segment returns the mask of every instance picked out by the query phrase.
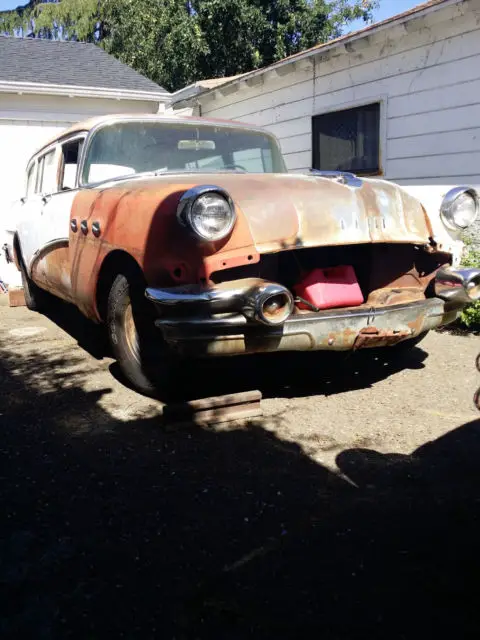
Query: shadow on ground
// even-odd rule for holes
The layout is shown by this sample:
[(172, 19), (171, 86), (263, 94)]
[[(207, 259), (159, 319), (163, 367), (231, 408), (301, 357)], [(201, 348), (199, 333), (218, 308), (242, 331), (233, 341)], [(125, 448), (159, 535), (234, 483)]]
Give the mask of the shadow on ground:
[[(0, 637), (5, 638), (66, 639), (144, 638), (189, 639), (297, 638), (358, 639), (434, 638), (443, 633), (462, 638), (478, 636), (478, 597), (480, 513), (480, 421), (470, 423), (406, 456), (389, 456), (366, 450), (342, 451), (337, 462), (344, 475), (336, 475), (309, 459), (297, 445), (283, 442), (257, 422), (248, 428), (209, 430), (196, 427), (173, 430), (162, 429), (157, 417), (118, 422), (102, 409), (98, 402), (107, 389), (86, 393), (64, 373), (70, 363), (52, 354), (21, 359), (0, 352), (0, 501), (2, 520), (0, 551)], [(42, 371), (52, 379), (52, 386), (39, 393), (35, 380)]]
[[(277, 353), (187, 361), (179, 361), (178, 367), (171, 372), (170, 384), (161, 390), (159, 399), (166, 403), (179, 402), (219, 395), (259, 389), (264, 397), (296, 397), (337, 394), (343, 391), (365, 388), (402, 370), (423, 368), (427, 353), (417, 347), (403, 353), (396, 349), (365, 350), (353, 353), (312, 352)], [(80, 347), (99, 360), (111, 356), (105, 329), (87, 320), (74, 306), (55, 300), (47, 312), (49, 319), (75, 339)], [(125, 386), (130, 386), (123, 376), (117, 364), (113, 363), (110, 367), (111, 375)]]

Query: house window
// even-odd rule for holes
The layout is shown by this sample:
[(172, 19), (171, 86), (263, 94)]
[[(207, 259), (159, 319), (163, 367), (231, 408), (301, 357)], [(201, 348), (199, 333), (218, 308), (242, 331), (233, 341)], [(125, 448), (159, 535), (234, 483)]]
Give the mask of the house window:
[(381, 174), (380, 159), (380, 103), (375, 103), (349, 109), (327, 113), (313, 117), (312, 127), (313, 131), (313, 168), (321, 170), (328, 170), (351, 171), (358, 174)]

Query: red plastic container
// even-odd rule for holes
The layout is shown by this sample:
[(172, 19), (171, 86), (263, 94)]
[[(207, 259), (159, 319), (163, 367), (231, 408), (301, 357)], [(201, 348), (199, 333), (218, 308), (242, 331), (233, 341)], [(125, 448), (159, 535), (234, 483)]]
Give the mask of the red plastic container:
[[(319, 309), (327, 309), (340, 307), (357, 306), (363, 303), (363, 296), (358, 283), (353, 267), (349, 265), (324, 268), (317, 268), (307, 273), (299, 283), (293, 287), (296, 295), (309, 302)], [(310, 307), (299, 303), (298, 306), (305, 309)]]

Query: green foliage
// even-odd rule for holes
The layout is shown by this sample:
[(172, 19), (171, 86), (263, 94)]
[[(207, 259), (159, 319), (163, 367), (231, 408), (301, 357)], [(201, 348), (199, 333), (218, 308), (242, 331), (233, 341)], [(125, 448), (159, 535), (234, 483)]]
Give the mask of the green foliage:
[(95, 39), (96, 24), (103, 19), (103, 4), (97, 0), (63, 0), (58, 3), (38, 3), (32, 13), (35, 24), (35, 30), (54, 38), (75, 39), (92, 43)]
[[(467, 328), (471, 330), (480, 330), (480, 300), (466, 306), (460, 316), (460, 322)], [(465, 254), (461, 265), (468, 268), (480, 268), (480, 249), (473, 247), (471, 243), (467, 243)]]
[(379, 0), (110, 0), (62, 0), (57, 3), (44, 3), (33, 0), (28, 4), (15, 11), (0, 13), (0, 32), (14, 33), (18, 28), (26, 35), (30, 30), (39, 37), (75, 39), (90, 42), (98, 42), (110, 53), (169, 90), (175, 90), (200, 79), (234, 75), (267, 65), (319, 43), (340, 36), (348, 22), (358, 18), (369, 21)]

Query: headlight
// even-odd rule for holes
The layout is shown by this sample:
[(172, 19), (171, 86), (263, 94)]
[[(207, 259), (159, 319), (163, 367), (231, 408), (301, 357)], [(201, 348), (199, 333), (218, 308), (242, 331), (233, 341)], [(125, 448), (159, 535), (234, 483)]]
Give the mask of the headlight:
[(475, 220), (477, 216), (479, 207), (479, 201), (475, 190), (467, 187), (456, 187), (447, 193), (442, 202), (440, 211), (442, 219), (446, 226), (455, 230), (464, 229), (470, 226)]
[(227, 192), (216, 186), (203, 186), (190, 189), (181, 198), (177, 212), (177, 216), (181, 224), (188, 227), (195, 236), (205, 241), (213, 241), (220, 240), (228, 236), (236, 222), (236, 216), (233, 203)]

